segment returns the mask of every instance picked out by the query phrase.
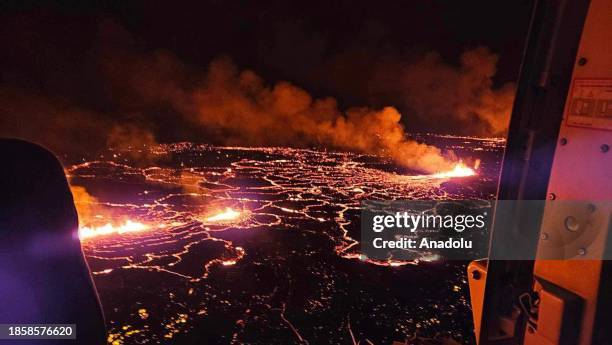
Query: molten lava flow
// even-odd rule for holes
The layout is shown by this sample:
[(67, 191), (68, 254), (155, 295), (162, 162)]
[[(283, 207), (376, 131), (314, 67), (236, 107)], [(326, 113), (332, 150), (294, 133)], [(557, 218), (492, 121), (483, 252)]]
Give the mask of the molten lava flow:
[(444, 172), (442, 172), (430, 175), (431, 177), (438, 178), (443, 178), (464, 177), (472, 176), (476, 175), (476, 174), (475, 170), (467, 166), (463, 163), (459, 161), (452, 170)]
[(81, 240), (85, 239), (103, 235), (117, 234), (121, 234), (134, 232), (138, 232), (150, 229), (150, 226), (142, 223), (129, 220), (127, 220), (122, 224), (118, 225), (114, 225), (110, 223), (100, 226), (83, 226), (79, 228), (79, 236)]
[[(324, 309), (336, 313), (337, 304), (331, 296), (341, 293), (344, 280), (355, 278), (352, 284), (356, 289), (371, 288), (356, 275), (347, 273), (345, 259), (362, 266), (350, 272), (378, 271), (395, 269), (404, 271), (424, 261), (444, 260), (429, 253), (414, 253), (413, 261), (390, 257), (384, 261), (368, 257), (361, 252), (358, 211), (364, 200), (420, 200), (494, 199), (494, 193), (481, 192), (480, 184), (493, 191), (491, 169), (478, 168), (477, 161), (467, 160), (425, 170), (422, 175), (396, 173), (390, 162), (382, 164), (377, 157), (345, 152), (307, 149), (244, 147), (221, 147), (189, 143), (174, 143), (149, 148), (165, 165), (143, 167), (122, 158), (84, 162), (66, 169), (73, 183), (84, 185), (72, 187), (82, 229), (83, 248), (96, 282), (100, 281), (108, 311), (109, 339), (120, 342), (141, 343), (189, 330), (192, 325), (180, 322), (213, 314), (229, 318), (234, 317), (233, 310), (245, 310), (244, 315), (237, 314), (245, 324), (278, 318), (279, 306), (292, 298), (281, 291), (290, 290), (293, 279), (310, 279), (319, 283), (304, 287), (304, 311), (318, 313)], [(467, 156), (476, 157), (482, 152), (503, 152), (504, 142), (455, 138), (451, 146)], [(244, 300), (241, 288), (253, 283), (263, 287), (253, 299)], [(140, 303), (136, 310), (124, 296), (128, 289)], [(422, 313), (446, 313), (436, 305)], [(454, 276), (444, 278), (443, 284), (457, 285)], [(383, 299), (381, 304), (367, 305), (372, 311), (387, 305)], [(242, 343), (245, 335), (238, 330), (235, 342)], [(445, 183), (455, 177), (461, 188)], [(380, 316), (365, 310), (367, 320)], [(400, 312), (407, 314), (414, 313), (413, 305)], [(475, 174), (479, 175), (469, 178), (456, 178)], [(346, 318), (338, 323), (346, 326)]]
[(221, 223), (231, 221), (238, 219), (241, 215), (241, 213), (232, 209), (228, 207), (223, 211), (212, 216), (207, 217), (205, 220), (207, 222), (219, 222)]

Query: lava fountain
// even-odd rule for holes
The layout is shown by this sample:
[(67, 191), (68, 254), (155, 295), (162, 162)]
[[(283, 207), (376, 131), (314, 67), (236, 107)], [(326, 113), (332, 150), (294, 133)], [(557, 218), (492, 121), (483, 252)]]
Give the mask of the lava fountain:
[(215, 214), (206, 218), (205, 219), (206, 222), (213, 223), (225, 223), (233, 221), (238, 219), (241, 217), (242, 213), (238, 211), (236, 211), (231, 208), (228, 207), (223, 211)]
[(118, 225), (114, 225), (110, 223), (107, 223), (101, 226), (81, 226), (79, 229), (79, 238), (82, 240), (103, 235), (122, 234), (128, 233), (139, 232), (147, 230), (151, 228), (149, 225), (144, 224), (140, 222), (133, 221), (128, 219), (123, 223)]
[(459, 161), (452, 170), (438, 173), (430, 175), (431, 177), (438, 178), (444, 178), (463, 177), (467, 177), (476, 175), (476, 171), (463, 163)]

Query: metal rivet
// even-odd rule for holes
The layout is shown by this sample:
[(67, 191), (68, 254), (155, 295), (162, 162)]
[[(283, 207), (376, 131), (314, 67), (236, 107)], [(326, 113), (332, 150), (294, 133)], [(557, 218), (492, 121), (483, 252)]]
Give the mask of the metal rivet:
[(587, 210), (591, 213), (595, 212), (596, 208), (597, 207), (593, 204), (588, 204), (587, 206)]
[(602, 144), (600, 147), (601, 152), (606, 153), (610, 150), (610, 146), (607, 144)]
[(578, 65), (582, 66), (586, 65), (587, 61), (588, 62), (587, 58), (583, 57), (580, 57), (578, 61)]
[(542, 241), (543, 240), (547, 240), (549, 237), (550, 236), (546, 233), (542, 233), (540, 237)]
[(560, 141), (560, 145), (564, 146), (565, 145), (569, 142), (568, 141), (566, 138), (561, 138)]
[(551, 193), (548, 194), (548, 200), (555, 200), (557, 198), (556, 194), (551, 192)]
[(577, 232), (580, 228), (580, 224), (576, 218), (572, 216), (569, 216), (565, 218), (565, 228), (569, 231), (573, 232)]
[(582, 256), (586, 255), (587, 252), (585, 248), (580, 248), (578, 249), (578, 253), (581, 257)]
[(479, 271), (475, 270), (471, 272), (472, 274), (472, 278), (475, 280), (479, 280), (481, 277), (481, 275)]

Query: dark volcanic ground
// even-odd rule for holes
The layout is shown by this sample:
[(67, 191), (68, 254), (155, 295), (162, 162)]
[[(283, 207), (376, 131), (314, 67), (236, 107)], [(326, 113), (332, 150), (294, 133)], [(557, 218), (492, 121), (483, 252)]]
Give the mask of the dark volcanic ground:
[[(137, 165), (132, 157), (136, 152), (110, 152), (104, 157), (70, 167), (71, 184), (84, 187), (93, 198), (77, 198), (86, 214), (81, 214), (81, 226), (129, 220), (147, 225), (145, 230), (128, 233), (100, 235), (83, 239), (83, 246), (98, 288), (110, 331), (110, 344), (307, 344), (351, 344), (355, 343), (389, 344), (394, 340), (402, 341), (416, 333), (422, 336), (448, 335), (465, 344), (473, 343), (471, 314), (464, 262), (442, 260), (391, 266), (387, 263), (359, 260), (359, 205), (362, 200), (425, 199), (493, 199), (504, 142), (451, 137), (420, 136), (422, 140), (453, 150), (461, 157), (479, 158), (483, 161), (476, 177), (446, 179), (415, 176), (375, 157), (356, 154), (282, 148), (224, 148), (186, 143), (158, 146), (140, 154)], [(230, 208), (240, 214), (234, 219), (221, 221), (211, 217)]]

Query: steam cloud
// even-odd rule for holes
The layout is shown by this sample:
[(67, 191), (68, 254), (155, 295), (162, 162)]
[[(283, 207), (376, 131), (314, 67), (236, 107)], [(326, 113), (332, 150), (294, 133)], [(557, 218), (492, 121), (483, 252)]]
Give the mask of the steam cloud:
[[(239, 69), (226, 57), (214, 60), (203, 75), (167, 52), (136, 53), (129, 35), (116, 25), (103, 25), (96, 51), (96, 71), (109, 106), (96, 108), (74, 104), (61, 97), (40, 95), (14, 88), (0, 87), (0, 135), (21, 137), (39, 142), (59, 152), (73, 152), (76, 147), (90, 151), (110, 145), (122, 148), (155, 143), (157, 138), (173, 133), (171, 140), (192, 140), (233, 145), (323, 146), (385, 156), (403, 166), (428, 172), (436, 172), (451, 169), (457, 159), (450, 153), (443, 153), (438, 148), (407, 139), (399, 112), (395, 107), (371, 108), (351, 108), (343, 113), (334, 98), (315, 99), (304, 90), (284, 80), (270, 86), (253, 71)], [(497, 58), (483, 47), (463, 54), (459, 68), (444, 65), (436, 54), (428, 54), (421, 61), (403, 67), (402, 72), (390, 86), (402, 94), (407, 106), (418, 116), (471, 122), (482, 127), (480, 134), (501, 133), (505, 130), (513, 94), (511, 85), (495, 91), (491, 87)]]

